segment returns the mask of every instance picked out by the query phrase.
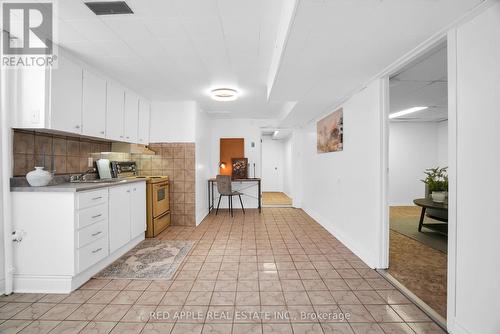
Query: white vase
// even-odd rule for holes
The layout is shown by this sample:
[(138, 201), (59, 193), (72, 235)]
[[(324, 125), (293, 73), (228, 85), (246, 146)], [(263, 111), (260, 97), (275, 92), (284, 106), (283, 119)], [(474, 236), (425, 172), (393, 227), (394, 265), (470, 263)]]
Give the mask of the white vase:
[(26, 174), (26, 178), (30, 186), (37, 187), (44, 186), (48, 185), (53, 178), (53, 175), (49, 172), (44, 170), (44, 167), (35, 167), (35, 170), (31, 171), (30, 172)]
[(431, 195), (433, 201), (437, 203), (444, 203), (446, 198), (446, 192), (442, 191), (433, 191)]

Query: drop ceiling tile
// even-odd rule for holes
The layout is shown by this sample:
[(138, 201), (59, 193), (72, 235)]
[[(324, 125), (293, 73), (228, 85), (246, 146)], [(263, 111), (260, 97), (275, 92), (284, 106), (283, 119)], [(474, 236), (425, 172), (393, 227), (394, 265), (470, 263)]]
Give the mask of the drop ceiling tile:
[(126, 17), (121, 17), (117, 18), (111, 17), (107, 17), (103, 18), (103, 22), (118, 36), (125, 41), (144, 40), (151, 40), (155, 37), (152, 35), (150, 30), (148, 30), (143, 20), (133, 18), (128, 16)]
[(86, 19), (64, 20), (69, 25), (76, 31), (82, 35), (88, 40), (115, 40), (118, 36), (100, 20), (97, 18), (93, 18), (91, 19)]
[(187, 39), (188, 37), (179, 19), (175, 18), (166, 18), (162, 19), (153, 19), (145, 20), (144, 23), (149, 31), (152, 33), (155, 38), (164, 39)]
[(83, 1), (79, 0), (63, 0), (55, 2), (57, 7), (57, 15), (62, 19), (67, 20), (84, 19), (82, 20), (89, 19), (93, 19), (97, 16), (85, 5)]

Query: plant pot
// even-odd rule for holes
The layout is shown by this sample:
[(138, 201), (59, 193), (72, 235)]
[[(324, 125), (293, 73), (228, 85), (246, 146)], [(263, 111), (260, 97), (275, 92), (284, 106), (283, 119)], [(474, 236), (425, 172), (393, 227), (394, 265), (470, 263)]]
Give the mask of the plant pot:
[(444, 203), (446, 199), (446, 192), (444, 191), (433, 191), (431, 195), (433, 201), (437, 203)]
[(35, 170), (31, 171), (27, 173), (26, 178), (31, 187), (39, 187), (48, 185), (53, 178), (53, 174), (49, 172), (42, 169), (45, 167), (35, 167)]

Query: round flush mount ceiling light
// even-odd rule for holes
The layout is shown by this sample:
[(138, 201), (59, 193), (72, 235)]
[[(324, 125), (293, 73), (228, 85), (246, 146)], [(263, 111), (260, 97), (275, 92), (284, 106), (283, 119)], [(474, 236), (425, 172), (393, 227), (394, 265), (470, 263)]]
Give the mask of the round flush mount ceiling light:
[(212, 89), (210, 93), (213, 100), (218, 101), (233, 101), (237, 99), (239, 94), (237, 90), (230, 88), (219, 88), (215, 89)]

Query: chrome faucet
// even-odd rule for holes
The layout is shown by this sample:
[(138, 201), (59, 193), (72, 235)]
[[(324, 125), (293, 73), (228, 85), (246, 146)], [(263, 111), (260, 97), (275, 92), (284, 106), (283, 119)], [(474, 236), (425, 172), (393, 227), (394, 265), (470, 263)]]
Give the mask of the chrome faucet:
[(90, 168), (86, 171), (84, 173), (73, 175), (70, 176), (70, 182), (73, 182), (86, 181), (86, 176), (88, 175), (96, 172), (96, 168), (92, 167), (93, 168)]

